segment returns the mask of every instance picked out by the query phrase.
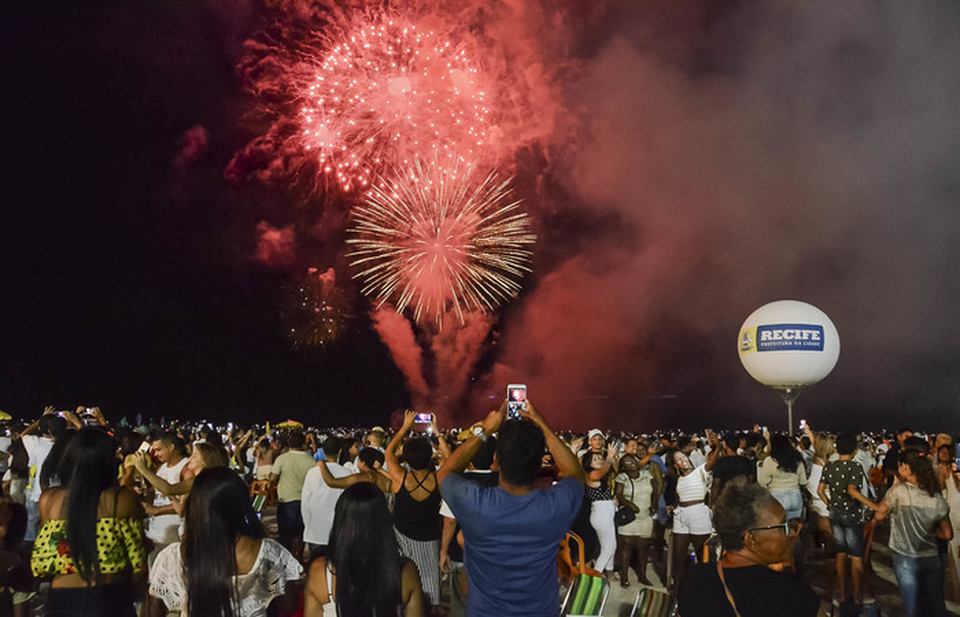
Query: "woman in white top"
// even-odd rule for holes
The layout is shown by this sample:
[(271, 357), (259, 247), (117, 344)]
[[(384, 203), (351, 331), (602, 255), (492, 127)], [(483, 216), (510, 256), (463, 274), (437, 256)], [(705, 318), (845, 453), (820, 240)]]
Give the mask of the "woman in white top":
[(401, 556), (384, 494), (371, 482), (358, 482), (346, 489), (337, 502), (328, 548), (328, 557), (318, 557), (310, 566), (304, 598), (304, 617), (396, 617), (400, 608), (407, 617), (422, 617), (424, 613), (422, 588), (418, 571), (413, 562)]
[(302, 567), (292, 555), (276, 541), (264, 538), (264, 529), (251, 505), (247, 487), (235, 472), (225, 467), (205, 469), (196, 477), (185, 510), (185, 532), (183, 542), (172, 544), (160, 552), (150, 572), (150, 595), (164, 603), (166, 611), (155, 601), (151, 601), (151, 615), (163, 615), (167, 611), (198, 617), (266, 617), (268, 606), (275, 600), (282, 603), (281, 612), (289, 614), (296, 610), (298, 599), (297, 583), (302, 573)]
[(671, 588), (674, 592), (678, 589), (687, 560), (688, 552), (691, 542), (698, 561), (703, 559), (703, 548), (713, 531), (712, 514), (706, 503), (706, 499), (712, 477), (711, 471), (720, 451), (719, 440), (715, 434), (708, 429), (707, 436), (711, 449), (706, 463), (694, 468), (682, 452), (676, 451), (673, 455), (672, 472), (677, 474), (675, 493), (676, 501), (673, 512), (672, 583)]

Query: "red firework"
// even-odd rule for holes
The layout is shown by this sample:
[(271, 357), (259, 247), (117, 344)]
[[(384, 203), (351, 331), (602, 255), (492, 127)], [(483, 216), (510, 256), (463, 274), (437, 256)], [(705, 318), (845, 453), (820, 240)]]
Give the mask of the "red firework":
[(299, 84), (299, 147), (314, 157), (321, 174), (334, 178), (344, 190), (363, 189), (387, 165), (408, 166), (416, 157), (451, 163), (461, 157), (472, 160), (490, 137), (491, 117), (483, 74), (463, 43), (399, 17), (387, 15), (364, 16), (345, 18), (303, 50)]

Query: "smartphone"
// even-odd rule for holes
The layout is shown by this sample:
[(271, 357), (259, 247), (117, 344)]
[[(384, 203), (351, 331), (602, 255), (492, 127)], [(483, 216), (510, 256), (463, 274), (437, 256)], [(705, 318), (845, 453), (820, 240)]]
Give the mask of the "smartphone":
[(800, 422), (800, 428), (801, 430), (805, 430), (807, 425), (807, 423), (805, 419), (801, 419)]
[(959, 442), (956, 446), (955, 457), (955, 470), (960, 469), (960, 444)]
[(138, 453), (143, 454), (147, 453), (151, 450), (151, 445), (149, 441), (144, 440), (139, 447), (137, 451)]
[(430, 424), (432, 420), (431, 415), (433, 414), (427, 413), (418, 413), (415, 419), (415, 423), (420, 424)]
[(525, 411), (527, 407), (527, 386), (524, 384), (511, 384), (507, 386), (507, 418), (512, 419), (519, 419), (521, 416), (521, 411)]

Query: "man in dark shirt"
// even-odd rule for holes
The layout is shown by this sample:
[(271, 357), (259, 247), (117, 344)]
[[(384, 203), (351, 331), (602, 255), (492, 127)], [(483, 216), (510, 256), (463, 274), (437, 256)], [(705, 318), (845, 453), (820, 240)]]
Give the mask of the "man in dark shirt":
[(711, 490), (711, 503), (715, 503), (718, 496), (727, 483), (739, 476), (743, 476), (750, 482), (756, 482), (757, 472), (757, 464), (746, 457), (736, 454), (740, 443), (740, 435), (735, 432), (728, 432), (723, 435), (720, 457), (713, 466), (713, 482)]
[(882, 466), (882, 474), (885, 480), (887, 486), (892, 485), (897, 476), (899, 464), (900, 453), (904, 445), (904, 442), (913, 435), (912, 430), (908, 428), (899, 428), (896, 433), (896, 441), (891, 446), (889, 450), (886, 454)]

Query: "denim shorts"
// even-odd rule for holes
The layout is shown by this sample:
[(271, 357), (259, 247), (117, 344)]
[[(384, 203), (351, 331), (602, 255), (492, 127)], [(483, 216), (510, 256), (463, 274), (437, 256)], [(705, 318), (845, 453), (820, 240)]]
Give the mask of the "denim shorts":
[(863, 557), (864, 551), (864, 544), (863, 523), (859, 520), (849, 516), (831, 517), (830, 521), (836, 552), (846, 554), (852, 557)]

